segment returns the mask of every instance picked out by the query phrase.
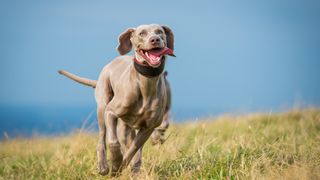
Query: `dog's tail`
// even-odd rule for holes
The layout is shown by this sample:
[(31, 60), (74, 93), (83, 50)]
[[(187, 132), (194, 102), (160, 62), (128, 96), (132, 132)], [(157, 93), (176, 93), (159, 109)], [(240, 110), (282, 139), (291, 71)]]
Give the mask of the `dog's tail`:
[(92, 80), (87, 78), (80, 77), (76, 75), (69, 72), (62, 70), (57, 71), (60, 73), (58, 74), (61, 74), (77, 82), (87, 86), (91, 86), (91, 87), (95, 88), (97, 83), (96, 80)]

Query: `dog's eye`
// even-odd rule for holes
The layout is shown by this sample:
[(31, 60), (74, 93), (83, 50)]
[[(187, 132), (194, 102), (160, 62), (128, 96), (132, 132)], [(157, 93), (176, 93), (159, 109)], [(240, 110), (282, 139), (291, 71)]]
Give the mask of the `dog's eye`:
[(143, 37), (144, 36), (147, 34), (146, 31), (141, 31), (139, 34), (139, 36)]
[(157, 34), (163, 34), (163, 31), (159, 29), (154, 32)]

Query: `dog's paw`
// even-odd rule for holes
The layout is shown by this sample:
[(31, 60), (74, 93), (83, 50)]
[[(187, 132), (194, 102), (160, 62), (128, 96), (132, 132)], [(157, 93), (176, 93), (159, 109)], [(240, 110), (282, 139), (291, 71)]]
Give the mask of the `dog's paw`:
[(138, 162), (133, 164), (133, 166), (131, 168), (131, 172), (134, 176), (134, 174), (138, 174), (140, 171), (141, 165), (141, 161)]
[(151, 139), (151, 141), (152, 145), (156, 145), (159, 144), (160, 145), (164, 143), (165, 142), (165, 138), (163, 137), (162, 137), (155, 139)]
[(104, 175), (103, 176), (108, 174), (109, 172), (109, 168), (107, 167), (108, 166), (102, 163), (100, 163), (99, 165), (98, 163), (97, 169), (98, 167), (98, 172), (100, 175)]
[(111, 176), (118, 176), (121, 172), (122, 169), (121, 168), (123, 157), (122, 152), (121, 154), (120, 144), (118, 143), (114, 143), (116, 144), (109, 144), (110, 155), (111, 165)]
[(151, 136), (151, 141), (152, 145), (161, 144), (163, 144), (165, 141), (164, 132), (166, 132), (161, 130), (155, 129)]

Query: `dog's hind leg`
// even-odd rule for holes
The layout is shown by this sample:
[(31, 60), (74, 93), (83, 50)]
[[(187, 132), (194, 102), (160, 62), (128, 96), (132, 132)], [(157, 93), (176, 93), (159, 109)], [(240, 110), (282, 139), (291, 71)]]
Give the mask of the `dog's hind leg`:
[(97, 113), (99, 129), (99, 136), (97, 150), (98, 163), (97, 166), (99, 173), (99, 174), (103, 175), (107, 175), (109, 171), (108, 165), (106, 159), (106, 128), (104, 118), (104, 114), (105, 108), (103, 107), (98, 107), (97, 109)]
[(97, 104), (97, 114), (99, 130), (99, 136), (97, 150), (98, 163), (97, 165), (99, 173), (99, 174), (103, 175), (107, 175), (109, 173), (109, 169), (106, 158), (107, 151), (106, 148), (106, 128), (105, 113), (107, 104), (112, 100), (113, 96), (113, 92), (108, 82), (105, 84), (97, 84), (96, 90), (95, 92), (95, 96)]
[(151, 141), (153, 145), (159, 144), (163, 144), (165, 140), (165, 133), (169, 126), (169, 112), (166, 112), (164, 115), (163, 120), (160, 126), (156, 128), (153, 132), (151, 136)]

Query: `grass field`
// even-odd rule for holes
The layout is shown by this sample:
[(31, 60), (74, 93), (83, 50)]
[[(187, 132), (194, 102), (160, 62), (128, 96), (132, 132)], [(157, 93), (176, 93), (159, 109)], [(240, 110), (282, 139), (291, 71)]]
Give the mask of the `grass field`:
[[(125, 170), (119, 178), (124, 179), (320, 179), (320, 110), (313, 109), (295, 110), (287, 113), (271, 114), (251, 114), (243, 116), (224, 116), (219, 118), (181, 124), (172, 125), (166, 135), (168, 140), (162, 145), (152, 146), (150, 142), (145, 145), (143, 155), (143, 165), (140, 173), (132, 177), (129, 170)], [(97, 134), (86, 132), (80, 130), (69, 135), (53, 137), (36, 137), (28, 139), (21, 138), (4, 140), (0, 142), (0, 179), (106, 179), (97, 173), (96, 166), (96, 154)]]

